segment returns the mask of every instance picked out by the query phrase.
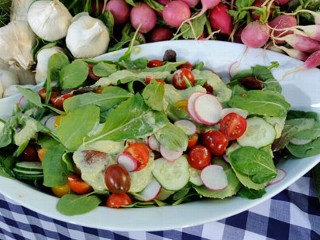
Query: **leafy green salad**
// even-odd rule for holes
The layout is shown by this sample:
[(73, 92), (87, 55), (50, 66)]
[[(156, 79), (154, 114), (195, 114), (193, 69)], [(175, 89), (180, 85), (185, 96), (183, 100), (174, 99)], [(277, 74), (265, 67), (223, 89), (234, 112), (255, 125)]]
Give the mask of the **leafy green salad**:
[(320, 127), (316, 113), (290, 110), (290, 105), (281, 93), (281, 86), (271, 73), (272, 68), (277, 67), (277, 63), (267, 66), (256, 65), (249, 69), (236, 73), (226, 85), (215, 72), (206, 68), (202, 62), (176, 61), (176, 52), (167, 49), (162, 59), (139, 58), (132, 61), (130, 49), (116, 61), (79, 59), (71, 60), (63, 53), (56, 53), (49, 60), (47, 79), (42, 88), (37, 92), (19, 87), (22, 96), (15, 108), (11, 117), (0, 121), (0, 174), (29, 184), (48, 194), (52, 194), (60, 198), (57, 205), (57, 210), (66, 215), (83, 214), (101, 205), (114, 208), (144, 207), (172, 205), (209, 198), (223, 199), (237, 195), (250, 199), (262, 197), (268, 185), (276, 182), (276, 177), (284, 172), (276, 167), (278, 159), (301, 158), (320, 154)]

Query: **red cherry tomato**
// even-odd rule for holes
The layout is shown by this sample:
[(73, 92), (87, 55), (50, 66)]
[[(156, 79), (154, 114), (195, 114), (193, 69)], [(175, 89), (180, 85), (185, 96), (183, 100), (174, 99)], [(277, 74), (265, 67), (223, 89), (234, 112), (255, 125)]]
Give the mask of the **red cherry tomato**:
[(147, 64), (147, 67), (151, 68), (158, 67), (163, 65), (163, 61), (155, 59), (154, 60), (150, 60)]
[[(52, 91), (50, 97), (50, 102), (53, 103), (56, 98), (60, 95), (60, 92), (56, 89), (52, 89)], [(40, 96), (43, 101), (46, 99), (46, 94), (47, 92), (45, 88), (41, 88), (38, 93), (39, 93)]]
[(220, 125), (220, 131), (225, 135), (228, 140), (233, 140), (237, 139), (243, 135), (246, 130), (247, 124), (247, 122), (245, 118), (238, 114), (233, 112), (232, 112), (228, 114), (221, 120)]
[(193, 70), (194, 68), (192, 64), (188, 62), (187, 62), (183, 64), (178, 66), (177, 68), (179, 69), (186, 68), (190, 70)]
[(114, 164), (107, 167), (105, 171), (105, 182), (110, 192), (115, 193), (124, 193), (128, 192), (131, 183), (129, 174), (127, 170), (122, 166), (118, 164)]
[(177, 70), (173, 75), (173, 77), (172, 82), (176, 89), (185, 89), (189, 87), (189, 86), (193, 86), (195, 82), (195, 79), (193, 74), (190, 69), (186, 68), (184, 68)]
[(132, 203), (132, 201), (129, 195), (125, 193), (112, 193), (108, 198), (106, 202), (106, 206), (112, 208), (118, 208), (124, 206), (126, 206)]
[(124, 153), (126, 153), (130, 155), (135, 159), (136, 159), (138, 163), (138, 168), (135, 170), (138, 171), (142, 169), (148, 164), (149, 158), (149, 151), (145, 144), (139, 143), (134, 143), (132, 144), (131, 144), (127, 147), (124, 149)]
[(67, 99), (74, 96), (74, 94), (72, 93), (69, 93), (56, 97), (53, 103), (53, 106), (58, 109), (61, 110), (63, 110), (63, 102)]
[(151, 81), (155, 81), (159, 82), (163, 84), (165, 84), (165, 81), (160, 79), (155, 78), (148, 76), (147, 75), (145, 82), (146, 80), (146, 84), (150, 84)]
[(97, 81), (101, 78), (93, 73), (93, 69), (94, 65), (92, 64), (88, 64), (88, 75), (90, 78), (91, 79), (95, 81)]
[(85, 182), (79, 177), (75, 175), (69, 175), (68, 178), (68, 184), (73, 192), (81, 195), (84, 194), (86, 194), (92, 191), (93, 190), (91, 186)]
[(226, 148), (228, 144), (228, 140), (225, 136), (224, 134), (219, 131), (215, 130), (209, 130), (209, 131), (203, 134), (203, 142), (204, 144), (209, 150), (213, 155), (215, 155), (219, 156), (224, 154), (226, 150)]
[(197, 144), (198, 139), (199, 137), (197, 133), (194, 134), (188, 137), (188, 146), (186, 147), (190, 148)]
[(209, 165), (211, 162), (211, 154), (209, 150), (204, 146), (200, 145), (196, 145), (192, 147), (189, 152), (187, 158), (190, 165), (192, 167), (196, 169), (201, 170), (205, 167)]
[(29, 144), (23, 151), (21, 154), (22, 160), (25, 161), (37, 161), (39, 160), (36, 148), (35, 147), (33, 144)]

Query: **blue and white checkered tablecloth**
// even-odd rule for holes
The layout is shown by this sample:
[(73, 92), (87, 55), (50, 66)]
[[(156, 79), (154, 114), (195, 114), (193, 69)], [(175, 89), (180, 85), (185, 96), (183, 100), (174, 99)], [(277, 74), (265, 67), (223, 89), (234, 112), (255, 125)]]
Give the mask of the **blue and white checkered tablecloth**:
[(0, 240), (12, 239), (16, 240), (25, 239), (34, 239), (38, 240), (47, 239), (73, 239), (77, 240), (88, 239), (132, 239), (143, 240), (171, 239), (175, 240), (186, 239), (190, 240), (205, 239), (218, 239), (233, 240), (248, 239), (252, 240), (269, 239), (278, 239), (282, 240), (289, 239), (295, 240), (320, 239), (320, 206), (309, 172), (282, 192), (270, 199), (240, 214), (218, 221), (196, 226), (179, 229), (174, 229), (165, 231), (147, 232), (138, 231), (136, 232), (128, 232), (110, 231), (91, 228), (76, 225), (56, 220), (37, 213), (19, 205), (0, 194)]

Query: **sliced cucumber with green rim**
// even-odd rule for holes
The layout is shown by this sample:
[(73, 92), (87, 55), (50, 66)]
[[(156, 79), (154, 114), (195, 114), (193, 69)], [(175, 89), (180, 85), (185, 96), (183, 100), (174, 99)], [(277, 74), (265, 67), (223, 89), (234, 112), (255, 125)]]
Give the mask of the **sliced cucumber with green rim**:
[(28, 162), (24, 161), (22, 162), (18, 162), (12, 170), (15, 175), (17, 179), (30, 180), (34, 180), (39, 179), (43, 177), (43, 172), (41, 164), (41, 162)]

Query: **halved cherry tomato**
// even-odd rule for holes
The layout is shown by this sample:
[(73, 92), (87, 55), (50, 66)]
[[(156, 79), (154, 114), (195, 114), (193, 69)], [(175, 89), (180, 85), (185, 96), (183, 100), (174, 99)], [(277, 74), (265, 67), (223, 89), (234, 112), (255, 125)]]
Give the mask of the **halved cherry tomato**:
[(165, 81), (160, 79), (154, 78), (150, 76), (147, 76), (145, 82), (146, 80), (146, 84), (150, 84), (151, 81), (154, 81), (159, 82), (163, 84), (165, 84)]
[(130, 176), (127, 170), (121, 165), (117, 164), (113, 164), (113, 165), (108, 166), (106, 170), (105, 171), (105, 181), (106, 185), (110, 192), (115, 193), (125, 193), (129, 191), (131, 183)]
[(88, 75), (90, 78), (91, 79), (95, 81), (97, 81), (101, 78), (99, 77), (93, 73), (93, 69), (94, 65), (92, 64), (88, 64)]
[(245, 118), (238, 114), (233, 112), (232, 112), (228, 114), (221, 120), (220, 125), (220, 131), (225, 135), (228, 140), (233, 140), (237, 139), (243, 135), (246, 130), (247, 124), (247, 122)]
[(190, 148), (197, 144), (198, 139), (199, 137), (197, 133), (194, 134), (188, 137), (188, 143), (187, 147)]
[(138, 171), (142, 169), (148, 164), (149, 158), (149, 151), (145, 144), (139, 143), (134, 143), (132, 144), (131, 144), (127, 147), (124, 149), (124, 153), (127, 153), (137, 160), (138, 164), (138, 168), (135, 170)]
[(196, 169), (201, 170), (205, 167), (209, 165), (211, 162), (211, 154), (207, 147), (200, 145), (194, 145), (190, 150), (187, 157), (190, 166)]
[(56, 97), (53, 103), (54, 107), (60, 110), (63, 110), (63, 102), (67, 99), (74, 96), (74, 94), (72, 93), (69, 93)]
[(189, 86), (193, 86), (195, 82), (195, 79), (193, 74), (191, 70), (187, 68), (182, 68), (178, 70), (173, 74), (172, 82), (175, 88), (180, 89), (185, 89), (189, 87)]
[(209, 130), (209, 131), (203, 134), (203, 142), (204, 146), (206, 146), (213, 155), (215, 155), (219, 156), (224, 154), (226, 150), (226, 148), (228, 144), (228, 140), (224, 134), (219, 131), (215, 130)]
[(132, 203), (132, 201), (129, 195), (125, 193), (112, 193), (108, 198), (106, 202), (106, 206), (112, 208), (119, 208), (123, 206), (126, 206)]
[(75, 175), (69, 175), (68, 178), (68, 183), (72, 191), (78, 194), (83, 195), (81, 194), (86, 194), (92, 191), (93, 190), (91, 186), (85, 182), (79, 177)]
[(163, 61), (156, 59), (152, 60), (151, 60), (147, 63), (147, 67), (151, 68), (158, 67), (163, 65)]
[(52, 187), (51, 188), (51, 189), (55, 196), (60, 197), (64, 196), (66, 194), (70, 193), (70, 187), (68, 183), (67, 181), (67, 183), (60, 185)]

